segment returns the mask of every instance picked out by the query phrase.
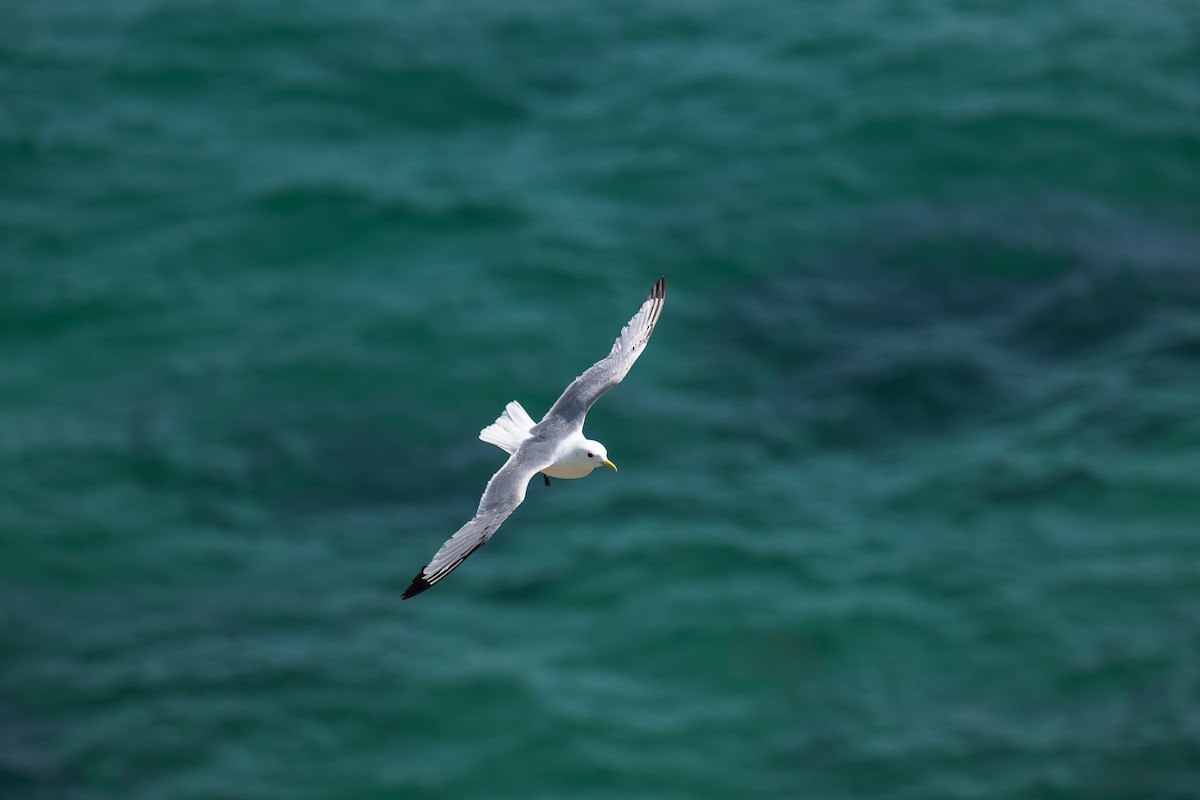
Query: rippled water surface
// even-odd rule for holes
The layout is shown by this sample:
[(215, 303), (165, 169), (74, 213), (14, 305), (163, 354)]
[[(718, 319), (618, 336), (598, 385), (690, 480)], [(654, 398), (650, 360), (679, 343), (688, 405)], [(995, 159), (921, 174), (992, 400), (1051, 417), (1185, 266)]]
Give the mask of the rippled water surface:
[[(938, 3), (812, 2), (224, 3), (50, 0), (0, 8), (0, 797), (25, 799), (358, 798), (1195, 798), (1200, 792), (1200, 17), (1193, 2)], [(410, 577), (469, 515), (502, 454), (474, 437), (513, 398), (539, 417), (573, 376), (601, 355), (658, 275), (668, 276), (667, 308), (647, 354), (587, 420), (622, 472), (540, 485), (488, 546), (433, 591), (400, 603)]]

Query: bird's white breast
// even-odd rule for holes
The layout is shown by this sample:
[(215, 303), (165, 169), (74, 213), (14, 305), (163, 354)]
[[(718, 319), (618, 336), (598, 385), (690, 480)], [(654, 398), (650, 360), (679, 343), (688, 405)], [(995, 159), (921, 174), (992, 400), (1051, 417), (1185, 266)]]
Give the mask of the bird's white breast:
[(576, 462), (569, 462), (562, 464), (554, 464), (542, 471), (547, 475), (553, 478), (573, 479), (585, 477), (592, 471), (592, 467), (586, 464), (580, 464)]
[(578, 432), (562, 441), (558, 445), (553, 463), (542, 472), (553, 478), (573, 479), (585, 477), (594, 469), (598, 462), (593, 459), (588, 459), (583, 450), (584, 437)]

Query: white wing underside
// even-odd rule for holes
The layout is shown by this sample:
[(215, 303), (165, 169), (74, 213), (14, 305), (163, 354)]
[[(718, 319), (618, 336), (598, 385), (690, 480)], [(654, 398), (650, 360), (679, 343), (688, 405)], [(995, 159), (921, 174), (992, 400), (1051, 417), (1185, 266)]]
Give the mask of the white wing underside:
[[(509, 432), (505, 417), (512, 412), (512, 403), (503, 416), (481, 433), (481, 438), (506, 449), (505, 444), (517, 445), (515, 451), (487, 484), (475, 516), (446, 541), (403, 594), (403, 598), (409, 598), (426, 590), (446, 576), (478, 548), (485, 544), (524, 499), (529, 479), (553, 463), (548, 459), (559, 439), (581, 429), (586, 413), (598, 398), (621, 381), (644, 349), (662, 310), (665, 294), (665, 279), (659, 278), (637, 312), (624, 327), (607, 356), (585, 371), (570, 384), (543, 419), (529, 431), (530, 436), (518, 444), (515, 430)], [(518, 404), (522, 417), (528, 418)]]

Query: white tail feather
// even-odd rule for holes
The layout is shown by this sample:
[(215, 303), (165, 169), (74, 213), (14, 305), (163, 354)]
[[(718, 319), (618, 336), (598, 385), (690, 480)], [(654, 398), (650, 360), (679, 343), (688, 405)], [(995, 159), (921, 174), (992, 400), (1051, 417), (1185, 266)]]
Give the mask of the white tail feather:
[(504, 411), (496, 421), (482, 430), (478, 436), (482, 441), (493, 444), (511, 454), (516, 450), (525, 439), (529, 438), (529, 430), (536, 424), (518, 401), (510, 401)]

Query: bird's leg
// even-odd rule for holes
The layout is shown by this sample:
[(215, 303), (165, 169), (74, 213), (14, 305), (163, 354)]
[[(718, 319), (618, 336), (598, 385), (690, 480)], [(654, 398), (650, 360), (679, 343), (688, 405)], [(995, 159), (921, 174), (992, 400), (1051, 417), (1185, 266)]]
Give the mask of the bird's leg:
[(550, 487), (551, 486), (551, 482), (549, 476), (544, 473), (543, 474), (544, 482), (546, 487)]

